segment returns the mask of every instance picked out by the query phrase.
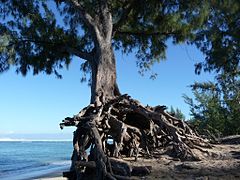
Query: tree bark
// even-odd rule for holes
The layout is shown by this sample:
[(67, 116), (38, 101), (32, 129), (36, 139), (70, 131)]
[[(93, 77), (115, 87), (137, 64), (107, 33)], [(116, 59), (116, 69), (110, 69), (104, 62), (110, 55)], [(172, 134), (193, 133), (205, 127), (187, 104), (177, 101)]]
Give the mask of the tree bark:
[(92, 32), (94, 43), (93, 57), (90, 62), (92, 72), (91, 91), (91, 103), (99, 106), (105, 103), (109, 100), (114, 99), (115, 97), (120, 95), (116, 80), (116, 67), (115, 58), (112, 46), (113, 25), (111, 12), (108, 6), (107, 1), (100, 1), (99, 8), (99, 14), (90, 20), (86, 19), (89, 25), (89, 27)]
[(92, 73), (91, 96), (91, 103), (95, 103), (98, 106), (102, 104), (102, 103), (114, 98), (120, 95), (120, 94), (116, 80), (116, 66), (114, 53), (112, 47), (110, 43), (100, 42), (100, 44), (96, 49), (94, 57), (94, 59), (91, 63)]

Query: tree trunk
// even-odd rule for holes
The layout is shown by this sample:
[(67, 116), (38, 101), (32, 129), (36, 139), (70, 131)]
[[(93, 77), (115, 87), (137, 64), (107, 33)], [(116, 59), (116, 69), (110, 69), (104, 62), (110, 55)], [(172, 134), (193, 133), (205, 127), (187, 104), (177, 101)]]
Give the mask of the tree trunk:
[(100, 43), (99, 47), (97, 47), (95, 52), (94, 59), (91, 63), (92, 73), (91, 95), (91, 103), (95, 103), (98, 106), (102, 104), (102, 103), (114, 98), (120, 94), (117, 84), (116, 79), (116, 66), (114, 53), (111, 44), (104, 43)]

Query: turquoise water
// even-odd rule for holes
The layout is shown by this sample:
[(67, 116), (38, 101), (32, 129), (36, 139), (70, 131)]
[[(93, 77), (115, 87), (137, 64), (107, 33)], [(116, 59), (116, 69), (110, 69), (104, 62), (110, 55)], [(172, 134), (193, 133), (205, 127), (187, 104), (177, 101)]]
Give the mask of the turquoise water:
[(33, 179), (42, 175), (49, 174), (66, 170), (70, 167), (70, 160), (72, 152), (72, 142), (68, 141), (60, 141), (56, 142), (46, 141), (34, 141), (30, 142), (27, 141), (23, 142), (0, 142), (0, 180), (20, 180)]

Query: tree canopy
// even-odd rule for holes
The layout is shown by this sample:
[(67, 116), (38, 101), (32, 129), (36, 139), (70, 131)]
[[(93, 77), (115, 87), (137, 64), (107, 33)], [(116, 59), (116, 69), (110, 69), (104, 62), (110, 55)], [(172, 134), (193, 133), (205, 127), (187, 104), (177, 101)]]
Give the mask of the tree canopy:
[(224, 1), (210, 1), (210, 5), (211, 5), (207, 20), (204, 24), (203, 28), (197, 32), (197, 35), (193, 42), (204, 53), (206, 57), (204, 62), (198, 63), (196, 66), (196, 72), (199, 73), (202, 68), (206, 71), (210, 71), (215, 70), (218, 72), (222, 71), (230, 73), (239, 71), (240, 49), (240, 2), (236, 0), (228, 0)]
[(107, 22), (103, 16), (105, 10), (111, 19), (112, 31), (109, 32), (112, 45), (115, 49), (119, 49), (126, 53), (134, 52), (138, 60), (137, 64), (141, 73), (147, 70), (156, 62), (165, 58), (165, 53), (167, 46), (166, 41), (171, 40), (176, 43), (186, 42), (196, 44), (199, 49), (206, 55), (206, 61), (200, 63), (196, 66), (198, 71), (202, 67), (206, 70), (231, 70), (239, 67), (239, 36), (240, 22), (239, 18), (240, 10), (240, 4), (238, 0), (216, 1), (200, 1), (196, 0), (190, 1), (180, 0), (160, 1), (154, 0), (148, 1), (144, 0), (118, 1), (114, 0), (108, 1), (90, 1), (84, 0), (80, 1), (74, 0), (63, 1), (59, 0), (52, 1), (40, 0), (2, 0), (0, 4), (0, 17), (1, 21), (0, 26), (0, 72), (6, 71), (12, 66), (16, 66), (16, 71), (26, 75), (31, 68), (34, 74), (41, 72), (49, 74), (55, 73), (59, 77), (58, 69), (62, 68), (70, 63), (74, 55), (85, 60), (81, 68), (85, 72), (90, 72), (89, 60), (97, 45), (97, 29), (101, 32), (100, 28), (96, 28), (99, 22), (107, 26)]

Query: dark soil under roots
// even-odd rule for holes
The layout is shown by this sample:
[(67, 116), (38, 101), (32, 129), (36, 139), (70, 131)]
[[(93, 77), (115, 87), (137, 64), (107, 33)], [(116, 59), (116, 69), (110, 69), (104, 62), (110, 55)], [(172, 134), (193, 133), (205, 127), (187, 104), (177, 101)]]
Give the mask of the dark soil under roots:
[(91, 177), (91, 179), (129, 179), (132, 174), (138, 174), (149, 173), (149, 167), (136, 168), (131, 167), (121, 159), (128, 157), (134, 157), (136, 161), (138, 157), (145, 158), (156, 158), (163, 154), (167, 154), (173, 157), (183, 160), (200, 160), (210, 155), (206, 149), (211, 147), (207, 140), (202, 138), (185, 122), (174, 117), (165, 111), (166, 107), (162, 106), (150, 107), (152, 106), (143, 106), (141, 103), (127, 95), (122, 95), (105, 103), (100, 106), (96, 106), (91, 104), (80, 111), (77, 115), (72, 118), (68, 117), (60, 124), (61, 128), (65, 126), (76, 126), (77, 128), (74, 134), (73, 143), (74, 149), (72, 157), (72, 165), (70, 173), (64, 174), (71, 179), (85, 179)]

